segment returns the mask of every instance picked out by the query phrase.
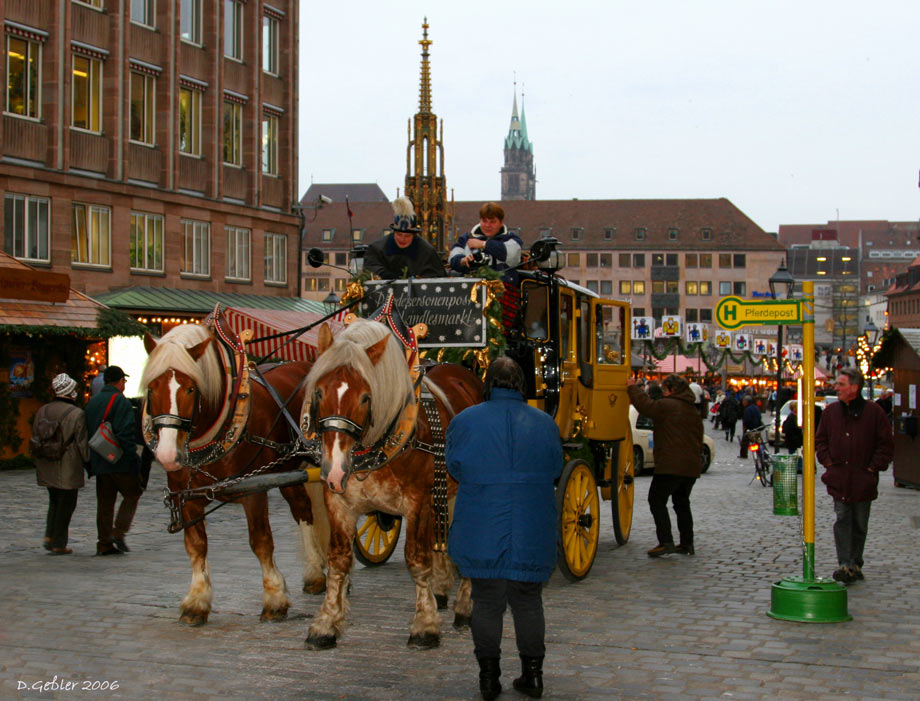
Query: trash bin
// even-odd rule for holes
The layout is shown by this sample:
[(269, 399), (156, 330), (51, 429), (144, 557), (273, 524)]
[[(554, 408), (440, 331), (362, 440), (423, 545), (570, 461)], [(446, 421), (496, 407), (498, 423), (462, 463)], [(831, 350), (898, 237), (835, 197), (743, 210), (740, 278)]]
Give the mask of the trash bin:
[(772, 455), (774, 515), (798, 515), (797, 478), (797, 468), (799, 457), (795, 454), (788, 455)]

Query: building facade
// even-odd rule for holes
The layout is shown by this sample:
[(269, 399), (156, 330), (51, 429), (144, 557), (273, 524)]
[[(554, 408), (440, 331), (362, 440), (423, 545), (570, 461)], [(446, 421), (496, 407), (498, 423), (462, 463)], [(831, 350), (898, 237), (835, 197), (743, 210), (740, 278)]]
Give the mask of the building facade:
[(62, 0), (58, 1), (8, 0), (3, 3), (5, 95), (0, 131), (0, 187), (4, 194), (3, 250), (32, 266), (69, 274), (72, 287), (89, 295), (137, 286), (203, 290), (295, 297), (300, 221), (291, 208), (296, 203), (298, 2), (291, 0), (254, 1), (234, 0)]
[(508, 133), (504, 142), (504, 164), (501, 170), (501, 197), (502, 201), (525, 200), (535, 200), (536, 173), (534, 163), (533, 143), (528, 139), (526, 120), (523, 103), (523, 95), (520, 118), (518, 114), (517, 96), (515, 90), (511, 120)]
[(897, 275), (893, 284), (886, 294), (888, 305), (888, 323), (890, 327), (902, 329), (920, 329), (920, 255), (909, 265), (907, 270)]

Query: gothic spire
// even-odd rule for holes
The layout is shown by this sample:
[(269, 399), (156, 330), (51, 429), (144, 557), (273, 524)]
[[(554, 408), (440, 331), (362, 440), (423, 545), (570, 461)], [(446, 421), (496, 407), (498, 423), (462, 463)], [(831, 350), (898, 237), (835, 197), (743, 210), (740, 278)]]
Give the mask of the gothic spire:
[(420, 86), (419, 109), (419, 113), (431, 113), (431, 94), (430, 71), (429, 55), (428, 48), (433, 42), (428, 39), (428, 28), (427, 17), (425, 17), (423, 23), (423, 39), (418, 42), (422, 46), (421, 75)]
[(522, 101), (521, 116), (519, 116), (515, 82), (512, 114), (508, 134), (505, 140), (505, 148), (532, 150), (531, 145), (527, 138), (526, 129), (526, 121), (523, 120), (523, 92), (522, 95)]

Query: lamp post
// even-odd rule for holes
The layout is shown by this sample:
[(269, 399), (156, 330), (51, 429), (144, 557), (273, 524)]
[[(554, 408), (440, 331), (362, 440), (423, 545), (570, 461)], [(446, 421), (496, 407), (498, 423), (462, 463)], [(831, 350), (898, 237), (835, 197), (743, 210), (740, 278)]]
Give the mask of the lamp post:
[(331, 314), (339, 308), (339, 303), (340, 301), (334, 290), (330, 290), (329, 294), (322, 301), (326, 314)]
[(878, 339), (879, 329), (874, 323), (868, 314), (866, 318), (866, 323), (864, 327), (864, 333), (869, 349), (866, 362), (867, 368), (867, 375), (869, 386), (869, 401), (874, 400), (873, 393), (873, 386), (871, 360), (874, 354), (874, 346)]
[[(780, 437), (780, 393), (782, 382), (783, 362), (782, 351), (783, 327), (780, 323), (777, 327), (777, 355), (776, 398), (774, 405), (774, 451), (778, 452)], [(775, 273), (768, 280), (772, 298), (777, 299), (779, 293), (785, 292), (785, 299), (791, 299), (795, 281), (788, 270), (784, 259)]]
[(333, 200), (327, 196), (323, 195), (319, 195), (313, 204), (307, 204), (299, 203), (292, 206), (292, 210), (297, 213), (300, 218), (300, 226), (297, 251), (298, 258), (297, 275), (297, 298), (303, 297), (303, 286), (302, 282), (303, 266), (303, 241), (306, 234), (307, 219), (305, 214), (306, 210), (310, 210), (314, 213), (310, 220), (315, 221), (319, 210), (323, 208), (325, 204), (332, 204)]

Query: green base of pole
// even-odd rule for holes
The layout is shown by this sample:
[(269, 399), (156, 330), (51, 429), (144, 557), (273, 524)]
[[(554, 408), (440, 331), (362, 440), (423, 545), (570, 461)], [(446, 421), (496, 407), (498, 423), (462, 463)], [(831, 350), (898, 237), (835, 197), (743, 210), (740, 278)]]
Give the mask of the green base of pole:
[(808, 582), (802, 577), (789, 577), (773, 584), (771, 594), (771, 608), (766, 614), (772, 618), (796, 622), (821, 623), (832, 623), (849, 621), (853, 619), (848, 613), (846, 588), (833, 580), (819, 578)]

